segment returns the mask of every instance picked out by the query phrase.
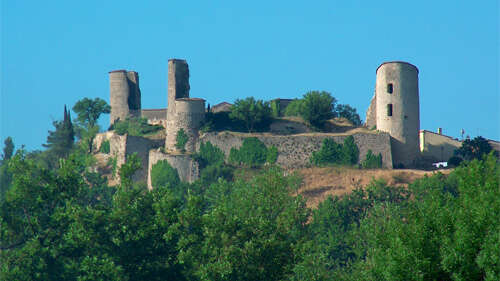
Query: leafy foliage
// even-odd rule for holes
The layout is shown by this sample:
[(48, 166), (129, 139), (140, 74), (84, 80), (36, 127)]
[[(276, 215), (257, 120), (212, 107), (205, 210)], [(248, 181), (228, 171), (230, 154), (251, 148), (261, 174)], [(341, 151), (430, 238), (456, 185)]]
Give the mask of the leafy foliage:
[(151, 180), (153, 188), (161, 188), (159, 187), (171, 188), (175, 187), (180, 183), (180, 179), (177, 170), (170, 165), (167, 160), (161, 160), (152, 166), (151, 173)]
[(99, 151), (102, 153), (109, 154), (110, 152), (110, 144), (109, 140), (104, 140), (101, 145)]
[(216, 146), (214, 146), (209, 140), (208, 142), (202, 143), (200, 145), (199, 151), (193, 155), (193, 158), (198, 162), (200, 169), (202, 169), (212, 164), (220, 164), (224, 162), (225, 157), (224, 153), (221, 149)]
[(382, 167), (382, 155), (379, 153), (378, 155), (374, 155), (372, 151), (368, 149), (365, 160), (361, 163), (362, 168), (367, 169), (377, 169)]
[(270, 163), (274, 163), (277, 158), (277, 148), (272, 148), (268, 150), (264, 143), (257, 138), (254, 137), (244, 138), (242, 146), (238, 149), (233, 147), (230, 151), (229, 162), (233, 163), (237, 165), (243, 164), (249, 167), (258, 167), (262, 165), (268, 161), (275, 161)]
[(358, 114), (356, 109), (347, 104), (338, 104), (336, 107), (335, 112), (336, 116), (345, 118), (351, 122), (354, 126), (360, 126), (361, 124), (361, 120), (359, 114)]
[(300, 116), (306, 121), (314, 127), (319, 128), (323, 128), (325, 121), (330, 119), (334, 117), (334, 111), (337, 100), (329, 93), (324, 91), (310, 91), (303, 96), (303, 100), (300, 106)]
[(122, 187), (125, 188), (129, 189), (133, 187), (133, 176), (137, 170), (141, 169), (141, 160), (138, 156), (136, 152), (135, 153), (128, 155), (127, 156), (126, 162), (121, 165), (119, 169), (119, 174)]
[(360, 246), (366, 250), (366, 259), (357, 264), (355, 274), (365, 280), (498, 280), (500, 273), (498, 261), (495, 257), (498, 253), (498, 233), (500, 221), (499, 164), (492, 154), (484, 161), (474, 160), (466, 166), (460, 167), (447, 179), (440, 175), (418, 181), (410, 186), (410, 191), (416, 199), (407, 202), (404, 207), (396, 205), (378, 206), (370, 217), (363, 222), (359, 232), (362, 236)]
[(249, 97), (245, 99), (237, 99), (232, 107), (231, 112), (229, 116), (231, 119), (238, 120), (242, 121), (245, 125), (249, 133), (255, 131), (258, 127), (262, 128), (267, 127), (271, 119), (271, 110), (269, 102), (265, 102), (261, 100), (256, 100), (252, 97)]
[(8, 160), (12, 157), (14, 150), (14, 144), (12, 139), (9, 135), (4, 141), (4, 146), (2, 156), (2, 160)]
[(490, 153), (492, 151), (492, 147), (485, 138), (479, 136), (471, 140), (469, 139), (464, 140), (461, 147), (455, 151), (455, 155), (457, 155), (468, 161), (475, 159), (481, 159), (482, 155)]
[(146, 118), (134, 117), (130, 117), (124, 120), (120, 120), (116, 121), (110, 129), (114, 129), (117, 134), (121, 135), (128, 134), (132, 136), (142, 136), (155, 133), (163, 128), (161, 125), (154, 125), (148, 124)]
[(65, 105), (64, 110), (64, 117), (62, 121), (54, 121), (53, 124), (56, 130), (52, 131), (49, 131), (49, 135), (47, 137), (47, 144), (42, 145), (47, 148), (53, 162), (57, 162), (61, 158), (66, 158), (70, 152), (73, 147), (75, 138), (74, 134), (73, 125), (71, 121), (70, 112), (67, 111)]
[(185, 132), (183, 128), (182, 128), (178, 130), (176, 137), (176, 142), (175, 147), (181, 151), (185, 152), (185, 146), (189, 139), (188, 135)]
[(72, 108), (75, 113), (77, 113), (77, 121), (81, 124), (88, 128), (96, 126), (99, 118), (102, 114), (110, 114), (111, 108), (107, 103), (107, 102), (99, 98), (91, 99), (87, 98), (83, 98), (76, 103)]
[(340, 144), (336, 143), (333, 139), (327, 138), (323, 139), (322, 145), (320, 150), (313, 152), (310, 159), (311, 163), (317, 166), (322, 166), (335, 164), (344, 165), (353, 165), (357, 163), (359, 158), (359, 150), (352, 136), (348, 136), (348, 137), (344, 139), (344, 143)]
[(302, 108), (303, 100), (301, 99), (295, 99), (289, 103), (285, 110), (285, 116), (300, 116), (301, 108)]

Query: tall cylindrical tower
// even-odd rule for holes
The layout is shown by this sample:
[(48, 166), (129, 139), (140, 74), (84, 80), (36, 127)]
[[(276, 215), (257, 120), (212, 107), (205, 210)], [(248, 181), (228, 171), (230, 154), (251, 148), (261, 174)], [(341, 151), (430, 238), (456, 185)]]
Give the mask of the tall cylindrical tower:
[(376, 126), (378, 130), (387, 132), (392, 136), (391, 140), (393, 163), (395, 167), (401, 166), (410, 167), (414, 165), (419, 155), (419, 104), (418, 71), (417, 67), (407, 62), (394, 61), (382, 63), (377, 69), (376, 74)]
[(111, 107), (110, 124), (112, 124), (118, 119), (123, 120), (130, 116), (139, 116), (141, 108), (141, 95), (139, 87), (139, 80), (138, 73), (134, 71), (117, 70), (109, 72), (110, 90), (110, 103)]
[(167, 133), (165, 145), (166, 150), (175, 150), (176, 136), (178, 130), (176, 108), (176, 100), (180, 98), (189, 98), (189, 92), (190, 88), (189, 81), (189, 68), (187, 63), (185, 60), (177, 59), (168, 59), (168, 88), (167, 97), (168, 103), (167, 110), (166, 133)]
[(188, 152), (195, 152), (195, 145), (198, 139), (198, 132), (205, 115), (205, 100), (198, 98), (181, 98), (176, 100), (175, 101), (175, 109), (176, 107), (175, 117), (168, 122), (170, 122), (167, 128), (166, 149), (170, 151), (179, 151), (175, 146), (177, 142), (177, 136), (181, 128), (189, 138), (184, 148)]
[(129, 114), (128, 100), (129, 92), (129, 85), (127, 76), (127, 72), (124, 70), (117, 70), (109, 72), (110, 90), (110, 102), (111, 108), (110, 119), (110, 123), (113, 124), (117, 119), (124, 120)]

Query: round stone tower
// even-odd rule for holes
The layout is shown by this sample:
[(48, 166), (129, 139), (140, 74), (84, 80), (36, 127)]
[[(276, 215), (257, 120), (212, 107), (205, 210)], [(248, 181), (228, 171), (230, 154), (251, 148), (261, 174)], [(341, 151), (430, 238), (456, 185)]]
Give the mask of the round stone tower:
[(127, 117), (132, 116), (139, 116), (141, 109), (141, 95), (139, 85), (139, 80), (138, 73), (134, 71), (116, 70), (109, 72), (110, 90), (110, 103), (111, 107), (110, 124), (112, 124), (118, 119), (123, 120)]
[(394, 167), (409, 167), (414, 166), (415, 162), (419, 155), (419, 104), (418, 71), (417, 67), (407, 62), (394, 61), (382, 63), (376, 70), (376, 128), (381, 131), (388, 132), (391, 137), (392, 156)]
[(166, 138), (165, 147), (166, 151), (175, 151), (179, 150), (174, 146), (177, 142), (177, 134), (182, 128), (188, 137), (188, 141), (184, 148), (188, 152), (195, 152), (195, 144), (198, 138), (198, 132), (205, 115), (205, 100), (197, 98), (189, 98), (189, 92), (190, 88), (189, 81), (189, 69), (186, 61), (178, 59), (170, 59), (168, 62), (168, 97)]

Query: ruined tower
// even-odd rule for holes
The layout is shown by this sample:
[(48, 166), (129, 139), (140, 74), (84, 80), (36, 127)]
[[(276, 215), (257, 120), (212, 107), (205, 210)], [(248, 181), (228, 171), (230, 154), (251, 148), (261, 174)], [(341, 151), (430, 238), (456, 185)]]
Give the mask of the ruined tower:
[(381, 131), (388, 132), (391, 137), (391, 146), (393, 158), (393, 163), (395, 167), (401, 166), (408, 167), (414, 166), (415, 162), (419, 155), (419, 104), (418, 71), (417, 67), (407, 62), (394, 61), (382, 63), (376, 70), (375, 105), (376, 128)]
[(116, 70), (109, 72), (110, 90), (110, 103), (111, 107), (110, 124), (112, 124), (118, 119), (123, 120), (127, 117), (132, 116), (140, 116), (141, 108), (141, 94), (139, 86), (139, 80), (138, 73), (134, 71)]
[(198, 132), (205, 115), (205, 100), (198, 98), (189, 98), (189, 92), (190, 88), (189, 81), (189, 68), (186, 60), (174, 59), (168, 60), (168, 92), (167, 123), (165, 149), (168, 151), (175, 151), (179, 150), (174, 146), (177, 142), (177, 134), (182, 128), (189, 138), (185, 147), (186, 151), (191, 152), (195, 151), (195, 144), (198, 138)]

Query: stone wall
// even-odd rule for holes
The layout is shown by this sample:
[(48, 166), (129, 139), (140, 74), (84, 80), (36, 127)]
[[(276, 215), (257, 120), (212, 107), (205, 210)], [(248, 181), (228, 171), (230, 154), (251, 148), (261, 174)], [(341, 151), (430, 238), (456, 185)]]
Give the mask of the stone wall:
[(147, 180), (148, 189), (152, 190), (151, 173), (152, 166), (161, 160), (167, 160), (170, 165), (177, 170), (180, 178), (183, 181), (192, 183), (199, 178), (199, 174), (198, 163), (192, 159), (190, 155), (182, 154), (167, 154), (162, 152), (158, 150), (150, 150), (149, 153), (149, 158)]
[(450, 137), (425, 130), (421, 130), (419, 133), (420, 141), (420, 148), (421, 156), (425, 159), (435, 162), (444, 162), (448, 161), (450, 157), (454, 155), (454, 151), (460, 147), (462, 143), (461, 142)]
[[(313, 151), (319, 150), (324, 138), (331, 138), (338, 143), (342, 143), (349, 134), (305, 134), (284, 136), (280, 136), (265, 134), (246, 134), (227, 132), (215, 133), (217, 132), (205, 133), (200, 138), (200, 142), (210, 142), (223, 150), (228, 158), (231, 147), (241, 147), (244, 138), (254, 136), (261, 140), (265, 145), (269, 147), (273, 145), (277, 147), (279, 153), (278, 156), (277, 164), (287, 168), (299, 168), (304, 167), (309, 163), (309, 159)], [(392, 159), (390, 137), (388, 133), (356, 133), (352, 134), (357, 145), (360, 151), (360, 161), (364, 160), (369, 149), (376, 154), (381, 153), (383, 162), (383, 167), (388, 168), (392, 168)], [(199, 150), (199, 143), (197, 148)]]
[(141, 160), (141, 168), (134, 175), (133, 180), (146, 183), (148, 174), (149, 160), (149, 151), (152, 149), (156, 149), (164, 146), (164, 138), (155, 140), (142, 137), (115, 134), (113, 131), (98, 134), (94, 140), (93, 146), (94, 151), (99, 151), (103, 141), (108, 140), (110, 143), (110, 156), (117, 158), (117, 169), (126, 162), (127, 156), (136, 153)]

